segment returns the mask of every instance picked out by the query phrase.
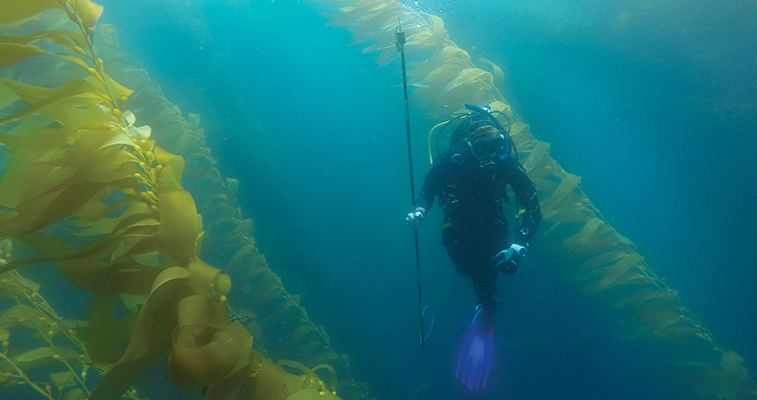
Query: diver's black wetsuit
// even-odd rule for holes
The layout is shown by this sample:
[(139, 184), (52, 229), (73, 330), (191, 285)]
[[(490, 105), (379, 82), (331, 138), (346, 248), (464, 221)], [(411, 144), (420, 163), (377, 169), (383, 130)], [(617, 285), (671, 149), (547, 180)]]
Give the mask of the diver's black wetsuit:
[[(541, 220), (541, 215), (535, 187), (525, 170), (512, 154), (495, 162), (484, 169), (462, 141), (459, 145), (438, 157), (427, 174), (416, 204), (428, 211), (432, 207), (435, 198), (439, 195), (439, 203), (444, 211), (442, 241), (459, 275), (472, 277), (474, 289), (488, 317), (493, 321), (496, 310), (497, 287), (496, 280), (499, 272), (491, 266), (491, 258), (514, 243), (525, 246), (529, 244)], [(521, 206), (526, 210), (512, 241), (509, 237), (507, 220), (504, 215), (503, 203), (508, 201), (506, 185), (511, 186)]]

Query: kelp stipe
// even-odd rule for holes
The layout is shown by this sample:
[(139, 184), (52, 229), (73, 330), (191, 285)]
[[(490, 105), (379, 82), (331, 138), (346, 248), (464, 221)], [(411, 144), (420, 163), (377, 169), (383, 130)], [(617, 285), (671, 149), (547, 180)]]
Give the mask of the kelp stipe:
[[(52, 399), (63, 397), (69, 400), (83, 399), (90, 395), (90, 390), (85, 383), (90, 368), (101, 375), (105, 374), (104, 370), (92, 366), (83, 343), (78, 339), (74, 329), (78, 322), (63, 320), (39, 293), (39, 285), (32, 281), (23, 277), (15, 271), (0, 275), (0, 298), (8, 299), (12, 305), (3, 308), (0, 318), (0, 386), (10, 386), (27, 385), (42, 398)], [(4, 265), (12, 259), (12, 242), (6, 239), (0, 243), (0, 265)], [(129, 392), (129, 398), (138, 399), (135, 392)], [(30, 336), (33, 341), (23, 339)], [(30, 344), (39, 347), (30, 348)]]
[[(566, 278), (576, 282), (585, 296), (613, 309), (622, 322), (618, 334), (625, 339), (651, 339), (659, 344), (658, 349), (675, 350), (671, 367), (674, 373), (685, 380), (684, 390), (694, 389), (696, 395), (704, 398), (757, 399), (757, 385), (743, 366), (741, 356), (724, 349), (671, 288), (652, 271), (631, 241), (616, 231), (594, 206), (580, 187), (580, 177), (566, 173), (549, 154), (549, 144), (534, 139), (528, 126), (522, 122), (515, 122), (511, 133), (524, 165), (538, 189), (544, 219), (539, 234), (539, 248), (550, 255)], [(440, 18), (416, 12), (409, 7), (392, 0), (333, 0), (343, 6), (340, 13), (331, 16), (333, 25), (346, 27), (354, 33), (354, 44), (371, 43), (362, 53), (379, 52), (376, 62), (383, 66), (395, 56), (393, 32), (400, 17), (406, 32), (414, 106), (424, 109), (430, 119), (442, 118), (461, 110), (465, 103), (490, 104), (492, 109), (505, 112), (519, 120), (494, 84), (493, 74), (476, 67), (467, 53), (450, 40)], [(495, 73), (500, 69), (487, 60), (483, 63)]]
[[(335, 352), (323, 327), (316, 326), (300, 303), (298, 295), (291, 295), (283, 286), (281, 280), (269, 267), (250, 233), (252, 222), (243, 218), (236, 204), (238, 181), (222, 177), (210, 152), (204, 143), (204, 131), (200, 126), (200, 117), (192, 113), (185, 119), (177, 107), (167, 100), (145, 71), (135, 66), (116, 44), (113, 27), (105, 26), (98, 50), (108, 62), (112, 74), (137, 89), (128, 102), (141, 120), (149, 122), (157, 143), (187, 160), (183, 184), (196, 200), (200, 211), (205, 218), (202, 257), (224, 266), (222, 270), (233, 278), (235, 296), (231, 298), (235, 306), (250, 310), (258, 316), (246, 326), (255, 335), (256, 348), (275, 359), (295, 359), (310, 365), (331, 364), (341, 378), (338, 382), (329, 383), (330, 388), (351, 399), (369, 398), (366, 384), (358, 383), (352, 374), (346, 357)], [(209, 127), (214, 134), (223, 134), (214, 127)], [(279, 361), (291, 366), (292, 361)]]
[[(260, 387), (272, 387), (273, 398), (285, 398), (304, 390), (301, 378), (278, 369), (252, 350), (253, 336), (238, 322), (229, 322), (226, 297), (232, 285), (229, 277), (198, 259), (202, 229), (192, 196), (181, 187), (184, 160), (154, 145), (149, 126), (135, 126), (136, 116), (124, 107), (132, 91), (118, 84), (104, 70), (104, 64), (92, 47), (95, 35), (94, 24), (104, 9), (88, 0), (12, 2), (3, 5), (2, 24), (18, 26), (34, 19), (39, 12), (63, 12), (75, 25), (75, 31), (48, 28), (31, 34), (0, 37), (4, 68), (42, 55), (54, 57), (42, 80), (54, 88), (4, 78), (0, 79), (3, 89), (0, 129), (11, 129), (0, 134), (0, 141), (12, 156), (0, 182), (0, 241), (12, 238), (37, 251), (38, 256), (15, 259), (0, 266), (0, 278), (16, 277), (15, 268), (50, 261), (75, 287), (95, 294), (86, 326), (66, 332), (89, 357), (74, 357), (94, 368), (108, 368), (108, 372), (90, 394), (84, 383), (66, 396), (97, 400), (136, 396), (130, 386), (153, 364), (168, 354), (166, 371), (173, 382), (184, 387), (206, 386), (214, 399), (234, 399), (249, 381)], [(4, 368), (12, 368), (4, 377), (30, 385), (38, 393), (50, 399), (52, 387), (38, 385), (25, 374), (20, 358), (9, 358), (3, 349)], [(110, 315), (117, 300), (133, 310), (135, 314), (114, 322)], [(70, 359), (50, 343), (55, 361)], [(0, 332), (8, 345), (15, 340), (12, 332), (4, 328)], [(69, 378), (58, 374), (52, 381), (65, 388)], [(52, 337), (56, 330), (41, 330), (40, 335)], [(74, 72), (60, 62), (60, 58), (74, 67)], [(123, 355), (118, 347), (128, 343)], [(37, 78), (20, 73), (15, 77)], [(282, 385), (291, 380), (299, 385)]]
[[(77, 335), (77, 330), (84, 322), (62, 319), (39, 292), (40, 285), (22, 276), (16, 270), (0, 275), (0, 298), (10, 299), (13, 305), (6, 307), (3, 301), (3, 310), (0, 314), (0, 337), (1, 341), (0, 356), (0, 392), (3, 386), (20, 386), (27, 385), (43, 398), (51, 399), (82, 400), (90, 396), (93, 384), (106, 374), (107, 370), (96, 365), (91, 361), (84, 343)], [(12, 242), (6, 239), (0, 243), (0, 265), (4, 265), (12, 259)], [(135, 400), (139, 400), (136, 390), (127, 390), (123, 397)], [(88, 379), (94, 373), (97, 377)]]

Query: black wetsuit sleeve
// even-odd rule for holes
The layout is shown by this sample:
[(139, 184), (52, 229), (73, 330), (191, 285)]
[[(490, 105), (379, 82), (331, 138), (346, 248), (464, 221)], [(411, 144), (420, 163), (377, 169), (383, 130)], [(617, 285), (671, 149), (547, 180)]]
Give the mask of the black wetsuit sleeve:
[(537, 190), (534, 184), (521, 164), (516, 160), (512, 159), (512, 172), (510, 184), (515, 194), (519, 204), (525, 211), (515, 232), (512, 242), (523, 246), (530, 245), (532, 239), (541, 221), (541, 214), (540, 207), (537, 195)]
[(424, 180), (424, 183), (418, 196), (416, 202), (416, 207), (421, 207), (428, 212), (433, 205), (436, 198), (440, 193), (443, 175), (441, 162), (437, 161), (431, 167)]

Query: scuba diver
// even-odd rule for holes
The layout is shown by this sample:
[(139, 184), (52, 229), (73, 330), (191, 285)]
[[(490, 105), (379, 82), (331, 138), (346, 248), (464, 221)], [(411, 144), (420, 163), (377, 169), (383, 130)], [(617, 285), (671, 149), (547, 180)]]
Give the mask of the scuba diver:
[[(474, 319), (468, 331), (458, 357), (456, 376), (469, 390), (481, 390), (485, 385), (491, 365), (493, 340), (492, 330), (496, 312), (497, 291), (496, 280), (500, 274), (510, 275), (516, 272), (521, 260), (527, 253), (541, 217), (536, 188), (520, 163), (509, 135), (510, 121), (506, 114), (499, 112), (507, 118), (507, 129), (502, 125), (489, 108), (466, 104), (469, 112), (447, 122), (444, 127), (460, 122), (450, 136), (450, 149), (441, 153), (432, 164), (416, 202), (416, 209), (407, 215), (406, 222), (411, 229), (418, 229), (437, 197), (443, 210), (442, 243), (460, 276), (472, 277), (474, 291), (478, 297)], [(504, 203), (508, 202), (507, 185), (511, 186), (521, 210), (519, 222), (512, 239), (508, 231), (508, 222), (504, 214)]]

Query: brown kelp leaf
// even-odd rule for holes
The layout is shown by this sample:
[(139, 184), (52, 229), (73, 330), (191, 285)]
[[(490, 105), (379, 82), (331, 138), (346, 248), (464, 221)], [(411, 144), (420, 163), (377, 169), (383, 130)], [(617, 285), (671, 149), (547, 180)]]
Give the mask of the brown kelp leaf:
[(239, 193), (239, 179), (226, 178), (226, 196), (229, 200), (229, 204), (233, 206), (237, 201), (237, 196)]
[(252, 293), (249, 300), (249, 304), (254, 306), (255, 308), (259, 307), (263, 307), (271, 302), (285, 298), (287, 294), (285, 290), (281, 286), (274, 284), (272, 284), (267, 287), (262, 287)]
[[(596, 217), (586, 206), (583, 202), (575, 202), (571, 203), (565, 204), (555, 209), (548, 210), (542, 214), (543, 219), (549, 221), (555, 221), (557, 226), (562, 223), (586, 223), (591, 219)], [(541, 235), (547, 235), (547, 231)]]
[(27, 201), (36, 197), (53, 196), (56, 189), (54, 184), (42, 184), (50, 179), (48, 177), (55, 167), (36, 162), (38, 159), (34, 151), (16, 148), (0, 184), (0, 204), (10, 210), (0, 213), (0, 221), (13, 218), (17, 207)]
[(0, 3), (3, 11), (0, 15), (0, 24), (8, 24), (13, 22), (20, 23), (24, 22), (38, 13), (50, 9), (61, 7), (58, 0), (30, 0), (18, 2), (13, 2), (12, 6), (7, 0)]
[(48, 31), (42, 31), (26, 36), (30, 40), (38, 40), (40, 39), (48, 41), (57, 45), (71, 49), (79, 48), (82, 49), (88, 46), (86, 39), (79, 33), (64, 29), (55, 29)]
[[(230, 323), (226, 303), (206, 295), (198, 295), (184, 297), (178, 304), (178, 317), (177, 326), (174, 335), (174, 340), (179, 333), (178, 331), (186, 327), (193, 326), (203, 326), (215, 330), (222, 330), (228, 328)], [(211, 336), (206, 338), (200, 338), (197, 340), (210, 340)], [(190, 331), (189, 335), (194, 335)]]
[(132, 154), (119, 148), (112, 147), (98, 150), (91, 155), (88, 161), (89, 170), (80, 172), (81, 179), (89, 182), (100, 183), (110, 183), (117, 182), (126, 178), (130, 178), (137, 172), (136, 163), (140, 161)]
[(264, 263), (264, 259), (262, 255), (256, 253), (255, 257), (248, 257), (247, 259), (253, 258), (250, 261), (250, 265), (251, 265), (241, 277), (239, 280), (243, 282), (249, 282), (257, 285), (258, 279), (261, 279), (267, 275), (273, 274)]
[[(64, 29), (54, 29), (56, 30), (38, 32), (25, 36), (0, 36), (0, 46), (3, 50), (0, 57), (0, 63), (3, 67), (34, 55), (42, 53), (61, 56), (70, 60), (72, 56), (68, 54), (50, 52), (35, 45), (29, 45), (35, 42), (42, 40), (52, 43), (59, 46), (73, 50), (80, 53), (83, 52), (82, 48), (88, 47), (87, 41), (81, 34)], [(19, 45), (27, 47), (27, 49), (8, 47), (4, 45)], [(19, 57), (24, 53), (30, 54), (25, 57)], [(86, 68), (87, 64), (76, 62)]]
[(4, 85), (0, 85), (0, 110), (4, 109), (15, 102), (19, 100), (19, 97), (8, 88)]
[(291, 352), (304, 343), (306, 343), (305, 339), (308, 335), (319, 332), (318, 330), (314, 325), (307, 323), (303, 323), (287, 334), (281, 341), (279, 345), (276, 349), (277, 354), (294, 354)]
[(12, 218), (0, 219), (0, 229), (7, 237), (18, 237), (25, 233), (36, 231), (66, 217), (74, 214), (80, 210), (91, 198), (102, 190), (104, 185), (96, 183), (83, 183), (73, 185), (51, 196), (37, 197), (32, 201), (21, 204), (17, 207), (18, 213)]
[(604, 223), (599, 225), (592, 234), (587, 237), (585, 242), (570, 249), (570, 255), (575, 260), (579, 260), (585, 257), (592, 257), (616, 246), (620, 246), (620, 242), (615, 230), (608, 224)]
[(311, 370), (303, 364), (299, 362), (290, 360), (279, 360), (276, 364), (277, 366), (290, 368), (290, 370), (293, 369), (299, 372), (303, 375), (307, 375)]
[(493, 83), (498, 89), (502, 90), (504, 86), (504, 73), (502, 69), (498, 66), (489, 60), (485, 58), (480, 58), (477, 60), (485, 66), (484, 69), (491, 73), (493, 77)]
[(257, 246), (253, 243), (241, 247), (235, 254), (227, 264), (226, 268), (233, 267), (247, 256), (251, 252), (257, 252)]
[(76, 384), (75, 373), (71, 371), (60, 372), (50, 373), (50, 380), (57, 388), (61, 389), (65, 387), (75, 386)]
[(682, 362), (674, 363), (679, 370), (675, 377), (690, 390), (694, 396), (701, 398), (734, 399), (748, 398), (753, 396), (753, 385), (746, 369), (741, 364), (743, 360), (737, 353), (718, 350), (722, 358), (720, 364), (715, 364), (699, 362)]
[(263, 321), (264, 335), (271, 337), (274, 329), (278, 327), (280, 323), (286, 319), (291, 319), (292, 314), (303, 311), (300, 307), (299, 309), (291, 297), (282, 297), (286, 295), (285, 291), (282, 289), (278, 291), (279, 302), (276, 306), (276, 310)]
[[(43, 206), (49, 203), (41, 203), (43, 196), (52, 197), (61, 189), (54, 183), (43, 184), (40, 182), (49, 182), (51, 178), (49, 176), (53, 171), (55, 167), (36, 162), (37, 158), (33, 150), (16, 149), (0, 185), (0, 204), (10, 209), (16, 209), (19, 205), (35, 199)], [(13, 218), (15, 210), (10, 210), (0, 213), (0, 220)]]
[(0, 342), (3, 342), (8, 340), (10, 335), (9, 331), (7, 329), (1, 328), (0, 329)]
[(120, 296), (121, 300), (125, 307), (135, 314), (139, 312), (140, 307), (142, 307), (148, 297), (147, 295), (129, 295), (121, 294)]
[[(238, 372), (250, 364), (253, 341), (252, 335), (237, 321), (229, 325), (227, 319), (224, 323), (228, 326), (223, 329), (217, 329), (205, 324), (213, 322), (205, 321), (210, 316), (221, 314), (216, 312), (202, 313), (198, 310), (187, 310), (187, 301), (193, 303), (190, 307), (198, 305), (202, 301), (207, 302), (211, 301), (205, 296), (191, 296), (184, 299), (179, 306), (179, 315), (190, 313), (194, 323), (188, 323), (178, 326), (174, 332), (174, 340), (172, 350), (168, 360), (168, 371), (171, 381), (180, 386), (187, 387), (205, 386), (225, 380)], [(185, 322), (190, 322), (188, 317)]]
[(198, 216), (192, 196), (188, 192), (171, 189), (170, 187), (162, 187), (158, 194), (158, 199), (160, 206), (160, 215), (159, 234), (162, 241), (161, 251), (168, 255), (180, 265), (186, 265), (194, 254), (197, 237), (199, 231)]
[(584, 225), (579, 232), (563, 240), (560, 244), (560, 249), (569, 250), (584, 245), (597, 233), (598, 228), (606, 224), (600, 218), (594, 218)]
[(66, 144), (67, 139), (71, 136), (74, 130), (73, 128), (46, 128), (33, 127), (29, 131), (22, 134), (0, 133), (0, 144), (4, 144), (12, 147), (33, 150), (37, 151), (38, 153), (55, 149)]
[[(109, 87), (107, 88), (114, 90), (116, 94), (122, 98), (128, 98), (134, 91), (130, 89), (123, 86), (107, 74), (103, 72), (103, 76), (105, 81), (104, 83)], [(142, 129), (146, 129), (143, 127), (135, 128), (139, 130)]]
[(112, 280), (118, 283), (112, 284), (115, 287), (121, 286), (121, 294), (134, 295), (141, 296), (148, 293), (151, 285), (162, 270), (162, 268), (157, 268), (150, 266), (141, 265), (127, 257), (114, 265), (114, 271)]
[(189, 286), (199, 294), (204, 295), (210, 295), (216, 292), (218, 296), (223, 296), (227, 295), (230, 289), (230, 279), (227, 275), (221, 274), (220, 269), (215, 268), (205, 263), (198, 258), (193, 257), (190, 262), (187, 269), (189, 275), (188, 282)]
[(256, 376), (251, 381), (241, 400), (265, 399), (284, 399), (301, 389), (303, 380), (300, 376), (289, 374), (280, 367), (276, 365), (256, 351), (253, 351), (253, 365), (257, 364), (261, 365)]
[[(309, 372), (305, 380), (304, 385), (308, 385), (320, 391), (329, 392), (336, 390), (338, 384), (337, 375), (333, 367), (328, 364), (319, 364), (312, 368)], [(330, 379), (327, 386), (325, 381), (316, 373), (321, 370), (326, 370)]]
[(458, 57), (451, 57), (438, 64), (430, 64), (435, 67), (422, 77), (417, 84), (419, 88), (426, 86), (431, 90), (438, 92), (445, 88), (447, 84), (460, 74), (464, 70), (471, 67), (472, 65), (469, 60)]
[[(88, 228), (76, 234), (79, 236), (84, 237), (100, 235), (105, 235), (111, 233), (119, 222), (121, 218), (113, 218), (101, 217), (93, 222), (89, 222), (84, 220), (74, 221), (73, 220), (72, 225), (79, 226), (85, 226)], [(86, 215), (88, 211), (84, 213), (80, 211), (76, 216)], [(102, 205), (100, 202), (90, 202), (88, 205), (95, 203)], [(91, 212), (93, 207), (89, 207)], [(102, 209), (106, 208), (104, 205)]]
[(458, 89), (459, 87), (473, 85), (484, 79), (487, 83), (492, 81), (491, 73), (485, 71), (478, 68), (466, 68), (459, 73), (453, 80), (446, 85), (442, 92), (442, 94)]
[[(454, 45), (446, 45), (432, 55), (427, 62), (421, 65), (423, 68), (427, 65), (433, 66), (435, 68), (451, 60), (449, 59), (461, 60), (465, 62), (469, 65), (471, 65), (471, 59), (468, 52)], [(428, 74), (430, 70), (426, 70), (423, 74)]]
[[(38, 292), (40, 287), (38, 283), (25, 278), (19, 274), (15, 274), (15, 276), (10, 274), (0, 277), (0, 297), (13, 298), (22, 295), (22, 291), (30, 290), (33, 292)], [(2, 266), (3, 262), (0, 262), (0, 266)]]
[(9, 43), (0, 39), (0, 68), (3, 68), (18, 62), (37, 55), (46, 53), (48, 52), (35, 46), (28, 46), (23, 44)]
[(653, 300), (664, 302), (676, 301), (677, 297), (677, 291), (668, 289), (663, 290), (655, 287), (644, 289), (638, 288), (628, 293), (618, 296), (615, 302), (615, 306), (619, 308), (625, 307), (625, 306)]
[[(116, 236), (125, 233), (133, 227), (141, 223), (155, 218), (158, 214), (151, 206), (152, 201), (145, 201), (145, 197), (141, 195), (144, 192), (137, 192), (139, 195), (128, 196), (124, 201), (118, 204), (128, 204), (128, 206), (117, 219), (119, 221), (113, 229), (111, 233)], [(152, 224), (140, 225), (141, 226), (152, 226)]]
[(582, 294), (589, 295), (597, 293), (601, 291), (606, 291), (612, 288), (623, 286), (630, 288), (634, 286), (639, 287), (645, 286), (654, 282), (654, 278), (650, 277), (651, 276), (641, 274), (638, 269), (629, 269), (623, 273), (616, 279), (611, 282), (605, 282), (603, 286), (598, 286), (590, 285), (582, 288)]
[(572, 195), (574, 191), (580, 184), (581, 177), (573, 174), (569, 174), (563, 178), (563, 179), (556, 190), (547, 198), (541, 202), (541, 207), (544, 209), (549, 210), (561, 207), (566, 199), (573, 199), (568, 203), (572, 203), (576, 202)]
[(603, 268), (610, 265), (627, 256), (629, 253), (621, 249), (611, 249), (582, 263), (577, 267), (571, 269), (569, 274), (574, 275), (590, 272), (600, 268)]
[(134, 225), (130, 228), (148, 228), (137, 231), (136, 229), (130, 229), (130, 232), (119, 236), (118, 245), (110, 256), (111, 262), (114, 262), (124, 258), (129, 257), (133, 254), (139, 254), (150, 253), (157, 250), (160, 245), (160, 240), (155, 237), (157, 233), (157, 221), (153, 219), (145, 219)]
[(116, 296), (112, 294), (99, 294), (92, 302), (87, 324), (76, 329), (77, 335), (85, 342), (90, 358), (96, 366), (107, 367), (117, 363), (121, 356), (118, 346), (128, 342), (136, 320), (137, 314), (115, 321), (111, 319), (112, 309)]
[(91, 83), (84, 79), (73, 79), (58, 88), (51, 89), (0, 78), (0, 82), (6, 86), (22, 99), (30, 103), (30, 106), (19, 112), (0, 119), (0, 123), (14, 122), (39, 111), (59, 120), (67, 120), (66, 111), (71, 109), (71, 101), (79, 106), (99, 104), (101, 102), (110, 100), (107, 96), (95, 88)]
[[(121, 237), (106, 238), (93, 244), (79, 249), (75, 248), (55, 237), (37, 232), (19, 238), (24, 242), (39, 251), (44, 257), (40, 259), (28, 259), (32, 262), (49, 261), (76, 286), (83, 290), (91, 292), (104, 292), (134, 294), (144, 294), (149, 292), (152, 283), (161, 270), (139, 264), (125, 255), (121, 259), (108, 262), (100, 261), (104, 258), (109, 257), (120, 243)], [(146, 243), (143, 248), (132, 247), (131, 252), (143, 251), (148, 253), (150, 248), (154, 249), (157, 245), (158, 239), (153, 239), (156, 243)], [(26, 260), (19, 260), (15, 266), (23, 265)], [(3, 265), (0, 270), (8, 267)]]
[(5, 239), (7, 240), (4, 240), (0, 241), (0, 251), (2, 251), (4, 255), (7, 255), (12, 251), (13, 245), (11, 240)]
[(512, 136), (516, 136), (522, 133), (523, 132), (528, 132), (529, 130), (529, 126), (522, 122), (514, 122), (512, 125), (510, 135)]
[[(249, 380), (255, 373), (252, 365), (249, 363), (247, 367), (242, 369), (232, 376), (220, 382), (208, 386), (203, 399), (224, 400), (234, 400), (238, 398), (238, 394), (242, 391)], [(259, 367), (257, 364), (255, 367)]]
[(714, 348), (713, 344), (708, 337), (690, 327), (683, 327), (671, 326), (654, 332), (654, 336), (658, 337), (664, 340), (682, 347), (693, 348), (697, 348), (709, 350)]
[(372, 31), (381, 30), (380, 27), (388, 22), (393, 29), (396, 25), (397, 18), (404, 13), (404, 8), (400, 3), (392, 2), (377, 2), (370, 8), (370, 12), (363, 15), (360, 22), (364, 25), (369, 26), (368, 30)]
[(85, 29), (95, 26), (94, 25), (101, 15), (104, 7), (89, 0), (73, 0), (74, 11), (80, 20)]
[(62, 399), (63, 400), (86, 400), (87, 396), (87, 394), (81, 389), (73, 389), (65, 394)]
[[(449, 42), (446, 36), (446, 31), (442, 27), (441, 31), (436, 29), (420, 31), (416, 34), (412, 34), (408, 36), (408, 46), (414, 47), (420, 50), (433, 49), (441, 47), (449, 43)], [(432, 20), (436, 21), (438, 17), (431, 15)], [(437, 20), (441, 22), (441, 19)]]
[(629, 310), (628, 316), (634, 321), (637, 326), (642, 327), (646, 330), (653, 332), (658, 331), (671, 326), (687, 319), (681, 312), (679, 306), (661, 302), (652, 301), (630, 305), (626, 308)]
[(48, 319), (43, 313), (36, 309), (25, 305), (18, 304), (3, 311), (0, 315), (0, 328), (6, 328), (21, 325), (30, 328), (36, 328), (37, 325), (42, 325), (47, 324)]
[(118, 400), (135, 381), (170, 349), (172, 341), (172, 332), (177, 322), (176, 303), (188, 294), (186, 281), (189, 273), (183, 268), (173, 267), (165, 270), (157, 277), (150, 295), (139, 313), (135, 327), (126, 351), (119, 361), (103, 379), (96, 389), (92, 393), (89, 400)]
[(539, 171), (544, 171), (544, 167), (548, 164), (544, 161), (549, 158), (549, 144), (545, 142), (538, 142), (529, 156), (523, 161), (522, 166), (526, 169), (533, 180), (538, 180), (544, 175)]
[[(184, 158), (176, 156), (166, 159), (165, 162), (158, 161), (159, 164), (164, 165), (163, 170), (158, 180), (158, 183), (161, 188), (170, 188), (179, 191), (183, 190), (181, 184), (181, 176), (184, 169)], [(156, 151), (156, 160), (161, 160), (158, 158), (159, 152)]]
[(18, 381), (13, 378), (13, 373), (16, 371), (13, 365), (4, 359), (0, 357), (0, 386), (10, 386), (18, 383)]
[(590, 272), (584, 275), (585, 277), (594, 278), (599, 277), (600, 279), (591, 285), (587, 290), (594, 291), (598, 291), (603, 290), (611, 286), (615, 281), (620, 279), (624, 274), (627, 271), (643, 261), (644, 257), (637, 253), (631, 253), (618, 260), (611, 266)]
[(211, 209), (211, 210), (219, 206), (223, 205), (228, 204), (229, 200), (225, 193), (218, 193), (207, 199), (201, 206), (201, 209), (206, 210)]
[(80, 354), (68, 348), (53, 346), (51, 347), (42, 347), (26, 352), (11, 357), (14, 362), (22, 369), (26, 370), (52, 364), (59, 363), (63, 360), (70, 362), (78, 359), (79, 355)]
[(141, 265), (153, 267), (157, 268), (161, 266), (160, 262), (161, 260), (159, 252), (152, 252), (154, 253), (149, 253), (136, 255), (132, 255), (131, 258), (136, 262)]

